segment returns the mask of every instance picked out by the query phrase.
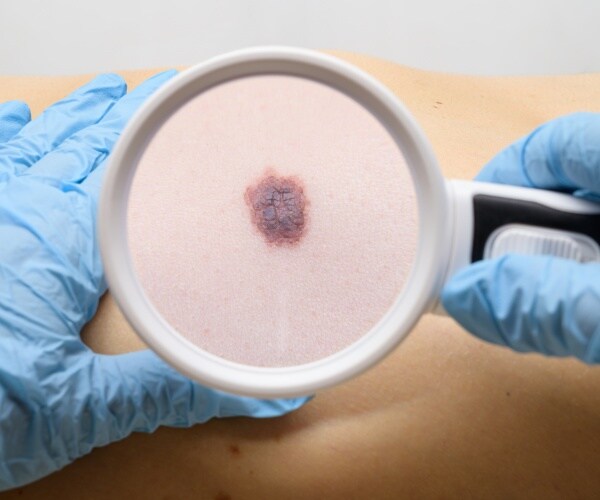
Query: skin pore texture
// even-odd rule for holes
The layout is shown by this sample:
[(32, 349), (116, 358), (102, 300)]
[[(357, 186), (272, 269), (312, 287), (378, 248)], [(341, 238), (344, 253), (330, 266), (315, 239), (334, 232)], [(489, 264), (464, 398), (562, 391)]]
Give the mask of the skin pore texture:
[[(425, 316), (400, 348), (374, 369), (341, 386), (323, 392), (296, 413), (274, 420), (231, 419), (214, 421), (188, 429), (161, 429), (153, 435), (134, 435), (121, 442), (96, 450), (63, 470), (32, 485), (5, 494), (3, 498), (69, 499), (122, 498), (199, 499), (326, 498), (594, 498), (600, 487), (600, 369), (571, 360), (548, 359), (537, 355), (521, 355), (474, 339), (448, 318)], [(459, 76), (420, 71), (364, 56), (338, 54), (345, 59), (370, 72), (397, 93), (413, 113), (431, 141), (446, 177), (470, 178), (499, 150), (549, 119), (579, 110), (600, 111), (600, 75), (498, 78)], [(0, 77), (0, 100), (21, 98), (30, 104), (35, 114), (89, 79), (88, 75), (79, 77)], [(143, 348), (108, 295), (83, 335), (93, 349), (107, 354)], [(125, 73), (132, 87), (155, 71)], [(282, 177), (293, 174), (271, 164)], [(314, 199), (307, 178), (308, 198)], [(263, 174), (264, 164), (253, 179)], [(265, 244), (253, 234), (256, 243)]]
[(162, 125), (142, 155), (132, 185), (128, 213), (128, 239), (137, 278), (156, 309), (183, 336), (205, 350), (229, 360), (256, 366), (286, 366), (314, 361), (341, 350), (369, 331), (392, 305), (410, 271), (417, 242), (417, 211), (415, 194), (406, 163), (395, 143), (375, 118), (348, 97), (320, 83), (289, 76), (253, 76), (214, 87), (185, 104)]

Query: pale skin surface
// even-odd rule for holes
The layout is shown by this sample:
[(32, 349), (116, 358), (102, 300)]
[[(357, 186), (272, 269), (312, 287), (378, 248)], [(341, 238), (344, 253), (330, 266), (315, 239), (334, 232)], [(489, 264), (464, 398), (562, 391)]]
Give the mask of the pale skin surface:
[[(321, 84), (284, 76), (264, 76), (239, 80), (201, 94), (171, 116), (154, 137), (140, 160), (130, 194), (128, 212), (128, 240), (136, 275), (151, 301), (176, 331), (209, 352), (241, 363), (264, 366), (282, 366), (312, 362), (343, 349), (372, 328), (391, 306), (411, 269), (416, 247), (416, 201), (408, 169), (393, 139), (371, 115), (349, 98)], [(306, 235), (296, 247), (272, 247), (255, 228), (244, 196), (246, 188), (269, 169), (281, 176), (299, 176), (309, 201)]]
[[(464, 332), (451, 319), (426, 316), (403, 345), (376, 368), (347, 384), (324, 392), (298, 412), (276, 420), (222, 419), (188, 429), (161, 429), (153, 435), (135, 435), (123, 441), (95, 451), (61, 471), (30, 486), (5, 494), (2, 498), (205, 498), (209, 499), (284, 498), (508, 498), (592, 498), (600, 490), (600, 370), (572, 360), (554, 360), (535, 355), (521, 355), (481, 342)], [(542, 122), (576, 110), (600, 111), (600, 75), (538, 78), (490, 78), (455, 76), (419, 71), (362, 56), (338, 54), (375, 75), (397, 93), (414, 114), (433, 145), (446, 177), (471, 178), (495, 153)], [(34, 115), (90, 78), (86, 77), (0, 78), (0, 101), (19, 98), (29, 102)], [(106, 297), (83, 337), (98, 352), (115, 353), (144, 347), (124, 321), (110, 297)], [(132, 87), (155, 71), (124, 73)]]

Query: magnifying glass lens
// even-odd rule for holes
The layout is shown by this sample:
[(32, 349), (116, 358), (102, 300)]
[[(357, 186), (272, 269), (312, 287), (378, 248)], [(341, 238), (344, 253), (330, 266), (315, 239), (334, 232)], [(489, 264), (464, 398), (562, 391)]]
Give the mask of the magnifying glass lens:
[(415, 190), (406, 159), (382, 124), (362, 106), (339, 90), (306, 78), (281, 75), (264, 75), (239, 78), (213, 87), (186, 102), (161, 125), (143, 151), (131, 186), (127, 217), (128, 246), (136, 276), (148, 300), (177, 333), (205, 351), (244, 365), (267, 367), (293, 366), (318, 360), (342, 350), (370, 331), (398, 298), (415, 260), (418, 237), (418, 214)]

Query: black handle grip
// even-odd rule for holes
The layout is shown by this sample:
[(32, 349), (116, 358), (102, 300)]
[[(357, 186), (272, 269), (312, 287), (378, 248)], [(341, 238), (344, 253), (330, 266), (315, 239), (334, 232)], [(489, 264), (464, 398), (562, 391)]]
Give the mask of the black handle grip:
[(589, 236), (600, 245), (600, 214), (586, 214), (563, 211), (535, 202), (497, 196), (481, 194), (473, 195), (473, 211), (474, 219), (471, 261), (475, 262), (483, 259), (485, 245), (491, 234), (500, 227), (509, 224), (522, 224), (579, 233)]

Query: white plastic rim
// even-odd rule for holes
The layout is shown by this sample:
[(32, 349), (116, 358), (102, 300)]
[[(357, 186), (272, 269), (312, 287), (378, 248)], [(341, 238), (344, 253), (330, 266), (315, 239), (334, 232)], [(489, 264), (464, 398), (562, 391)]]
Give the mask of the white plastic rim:
[[(449, 233), (449, 205), (445, 184), (430, 146), (410, 113), (392, 92), (368, 74), (337, 58), (310, 50), (284, 47), (260, 47), (241, 50), (211, 59), (179, 74), (162, 87), (140, 108), (127, 125), (110, 157), (100, 200), (98, 225), (101, 253), (110, 290), (121, 310), (134, 329), (155, 352), (180, 372), (201, 384), (236, 394), (265, 398), (302, 396), (340, 383), (371, 367), (394, 349), (406, 336), (423, 313), (431, 308), (441, 285), (448, 252)], [(173, 113), (189, 100), (212, 87), (233, 79), (266, 74), (296, 76), (325, 84), (351, 97), (377, 118), (397, 144), (410, 167), (418, 202), (419, 232), (415, 262), (404, 288), (384, 317), (360, 339), (341, 351), (320, 360), (296, 366), (271, 368), (248, 366), (229, 361), (202, 350), (172, 328), (150, 302), (137, 279), (127, 243), (127, 205), (130, 188), (140, 157), (154, 134)]]

